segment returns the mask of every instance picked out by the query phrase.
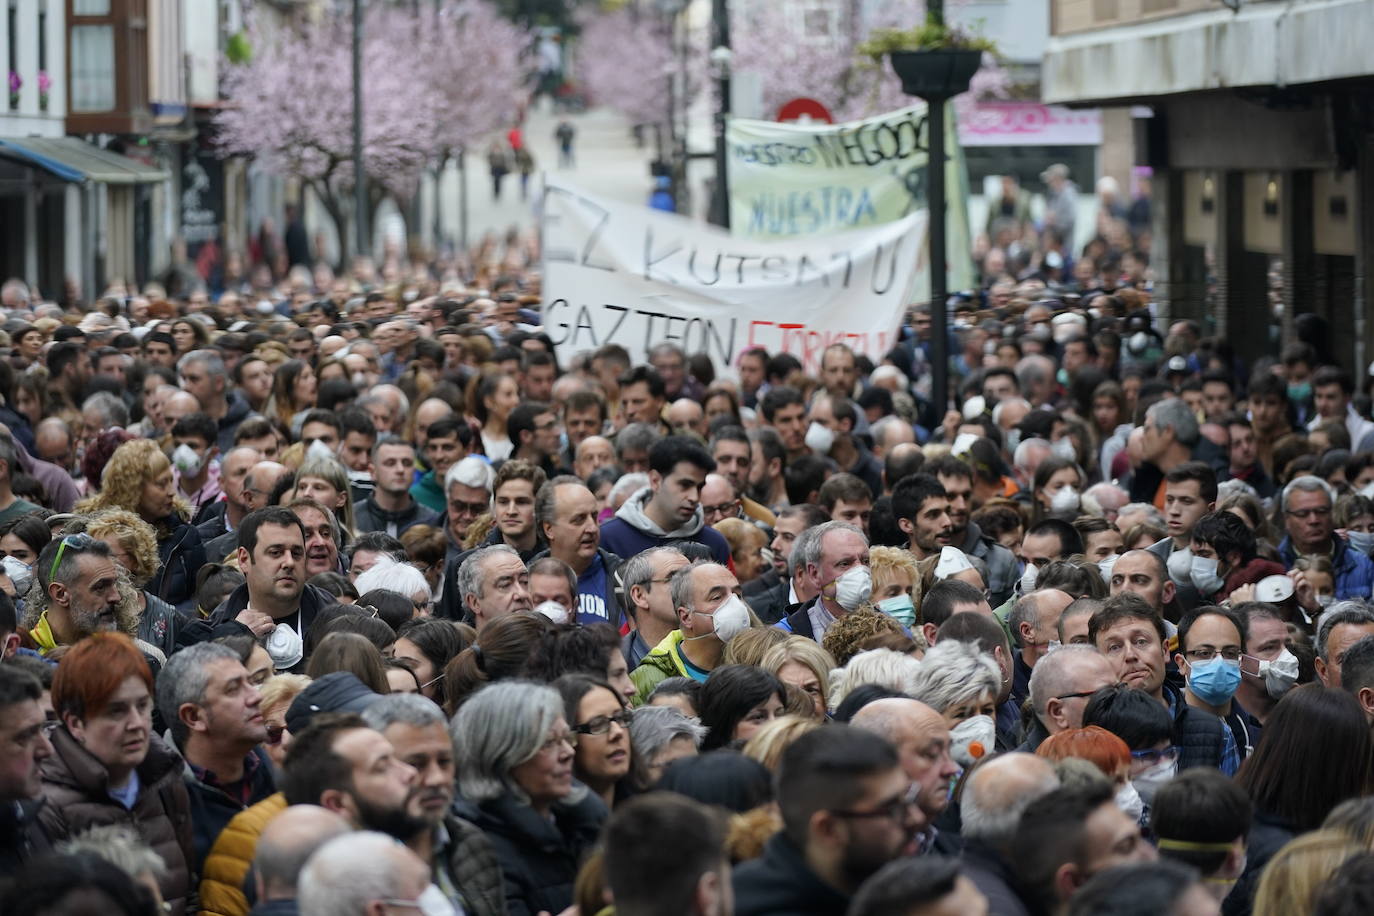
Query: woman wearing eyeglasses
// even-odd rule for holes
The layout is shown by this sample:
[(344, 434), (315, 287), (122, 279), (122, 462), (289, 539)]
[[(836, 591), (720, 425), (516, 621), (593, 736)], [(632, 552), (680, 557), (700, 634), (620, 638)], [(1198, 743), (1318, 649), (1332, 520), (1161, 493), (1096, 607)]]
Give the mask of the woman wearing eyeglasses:
[(115, 633), (96, 633), (75, 644), (64, 656), (56, 671), (51, 692), (54, 708), (62, 724), (52, 732), (53, 754), (41, 763), (45, 804), (39, 817), (53, 842), (68, 839), (94, 826), (129, 824), (168, 866), (158, 885), (173, 914), (184, 914), (191, 887), (190, 865), (193, 853), (189, 799), (182, 778), (184, 764), (179, 756), (152, 733), (153, 676), (142, 654), (129, 637)]
[(170, 461), (153, 440), (139, 439), (124, 443), (116, 449), (101, 473), (99, 491), (76, 505), (75, 510), (81, 514), (116, 508), (132, 512), (156, 529), (159, 565), (147, 588), (149, 593), (175, 607), (179, 612), (188, 613), (194, 609), (196, 571), (206, 563), (205, 550), (198, 531), (188, 523), (189, 507), (178, 497)]
[(628, 796), (630, 780), (626, 778), (632, 771), (632, 750), (629, 732), (630, 712), (623, 697), (605, 682), (585, 674), (570, 674), (559, 678), (553, 685), (563, 697), (565, 717), (578, 740), (574, 761), (574, 776), (602, 799), (609, 809)]
[(595, 846), (608, 808), (574, 778), (574, 759), (581, 736), (569, 727), (562, 698), (554, 688), (526, 681), (508, 680), (488, 685), (463, 703), (452, 723), (452, 733), (456, 747), (459, 797), (455, 803), (455, 813), (482, 828), (497, 855), (505, 878), (508, 912), (514, 916), (561, 912), (573, 903), (573, 886), (584, 856)]

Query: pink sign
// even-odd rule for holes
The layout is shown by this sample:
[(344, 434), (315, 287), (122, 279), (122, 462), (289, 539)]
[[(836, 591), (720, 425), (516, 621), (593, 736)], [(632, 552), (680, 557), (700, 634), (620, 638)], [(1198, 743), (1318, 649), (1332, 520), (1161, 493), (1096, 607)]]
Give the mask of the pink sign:
[(960, 111), (959, 132), (960, 142), (964, 147), (985, 146), (1042, 146), (1099, 145), (1102, 140), (1101, 111), (1094, 109), (1073, 109), (1030, 102), (980, 102), (970, 109)]

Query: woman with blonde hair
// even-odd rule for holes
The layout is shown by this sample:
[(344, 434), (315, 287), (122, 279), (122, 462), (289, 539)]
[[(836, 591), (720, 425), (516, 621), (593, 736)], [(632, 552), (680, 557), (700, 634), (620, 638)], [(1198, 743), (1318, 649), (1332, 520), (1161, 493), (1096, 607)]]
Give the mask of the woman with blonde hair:
[(198, 530), (188, 523), (190, 508), (178, 495), (170, 461), (152, 440), (138, 439), (125, 442), (116, 449), (101, 474), (99, 491), (78, 503), (74, 510), (79, 513), (92, 513), (110, 509), (122, 509), (132, 513), (152, 527), (156, 533), (158, 548), (158, 567), (147, 584), (148, 592), (183, 612), (189, 612), (194, 606), (196, 572), (207, 560)]
[(829, 708), (828, 697), (831, 671), (837, 667), (831, 655), (813, 640), (799, 636), (791, 636), (784, 642), (775, 646), (766, 653), (759, 666), (774, 675), (785, 684), (795, 687), (810, 699), (814, 707), (814, 719), (823, 721)]
[(1343, 831), (1322, 829), (1301, 835), (1284, 845), (1273, 857), (1262, 873), (1255, 897), (1253, 911), (1254, 916), (1289, 916), (1311, 913), (1316, 894), (1336, 870), (1351, 857), (1368, 851), (1364, 845)]
[(880, 546), (870, 548), (870, 571), (872, 579), (871, 602), (877, 610), (895, 619), (904, 626), (910, 628), (915, 622), (922, 594), (922, 574), (916, 558), (906, 549)]
[(776, 772), (783, 754), (790, 745), (803, 735), (822, 726), (823, 722), (815, 718), (791, 715), (784, 715), (766, 724), (745, 743), (742, 749), (744, 755), (760, 763), (772, 772)]

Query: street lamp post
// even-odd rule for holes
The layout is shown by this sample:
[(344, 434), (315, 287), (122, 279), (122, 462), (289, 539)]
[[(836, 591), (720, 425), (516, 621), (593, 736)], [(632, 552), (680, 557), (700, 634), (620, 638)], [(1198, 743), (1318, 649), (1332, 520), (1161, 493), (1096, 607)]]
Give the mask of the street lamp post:
[[(941, 423), (948, 406), (948, 303), (946, 236), (946, 195), (945, 106), (949, 99), (966, 91), (981, 62), (981, 51), (956, 48), (934, 48), (926, 50), (895, 51), (890, 54), (890, 63), (902, 82), (904, 93), (926, 100), (928, 149), (927, 174), (928, 236), (931, 278), (931, 301), (932, 402), (935, 408), (934, 423)], [(943, 0), (927, 0), (928, 19), (937, 26), (943, 26)]]
[(713, 19), (716, 39), (710, 55), (712, 63), (716, 69), (719, 104), (715, 119), (715, 156), (716, 174), (714, 210), (717, 224), (728, 230), (730, 226), (730, 214), (727, 171), (726, 123), (731, 111), (731, 78), (730, 73), (731, 55), (728, 0), (713, 0)]
[(355, 200), (355, 253), (361, 255), (369, 252), (366, 177), (363, 155), (362, 49), (362, 0), (353, 0), (352, 47), (352, 72), (353, 114), (352, 137), (354, 168)]

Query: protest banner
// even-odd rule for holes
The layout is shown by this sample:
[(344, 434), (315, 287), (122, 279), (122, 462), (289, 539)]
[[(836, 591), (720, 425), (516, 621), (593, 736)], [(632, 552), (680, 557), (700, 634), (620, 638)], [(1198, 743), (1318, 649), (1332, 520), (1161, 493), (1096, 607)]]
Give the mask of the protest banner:
[[(809, 237), (876, 226), (926, 211), (928, 144), (926, 105), (921, 103), (876, 117), (833, 125), (782, 123), (761, 120), (729, 119), (726, 136), (732, 232), (751, 238)], [(946, 107), (946, 139), (947, 247), (950, 290), (965, 288), (973, 283), (968, 212), (968, 181), (953, 108)], [(912, 295), (918, 301), (929, 298), (929, 273), (919, 274)]]
[(552, 178), (546, 186), (541, 225), (543, 260), (543, 324), (564, 364), (575, 354), (613, 343), (626, 347), (635, 363), (647, 362), (648, 349), (664, 341), (676, 342), (688, 353), (706, 352), (722, 374), (734, 374), (739, 354), (755, 345), (796, 355), (809, 372), (817, 372), (824, 347), (840, 341), (878, 361), (894, 344), (913, 279), (921, 272), (926, 220), (921, 212), (877, 226), (823, 237), (776, 240), (744, 239), (682, 216), (602, 199)]

